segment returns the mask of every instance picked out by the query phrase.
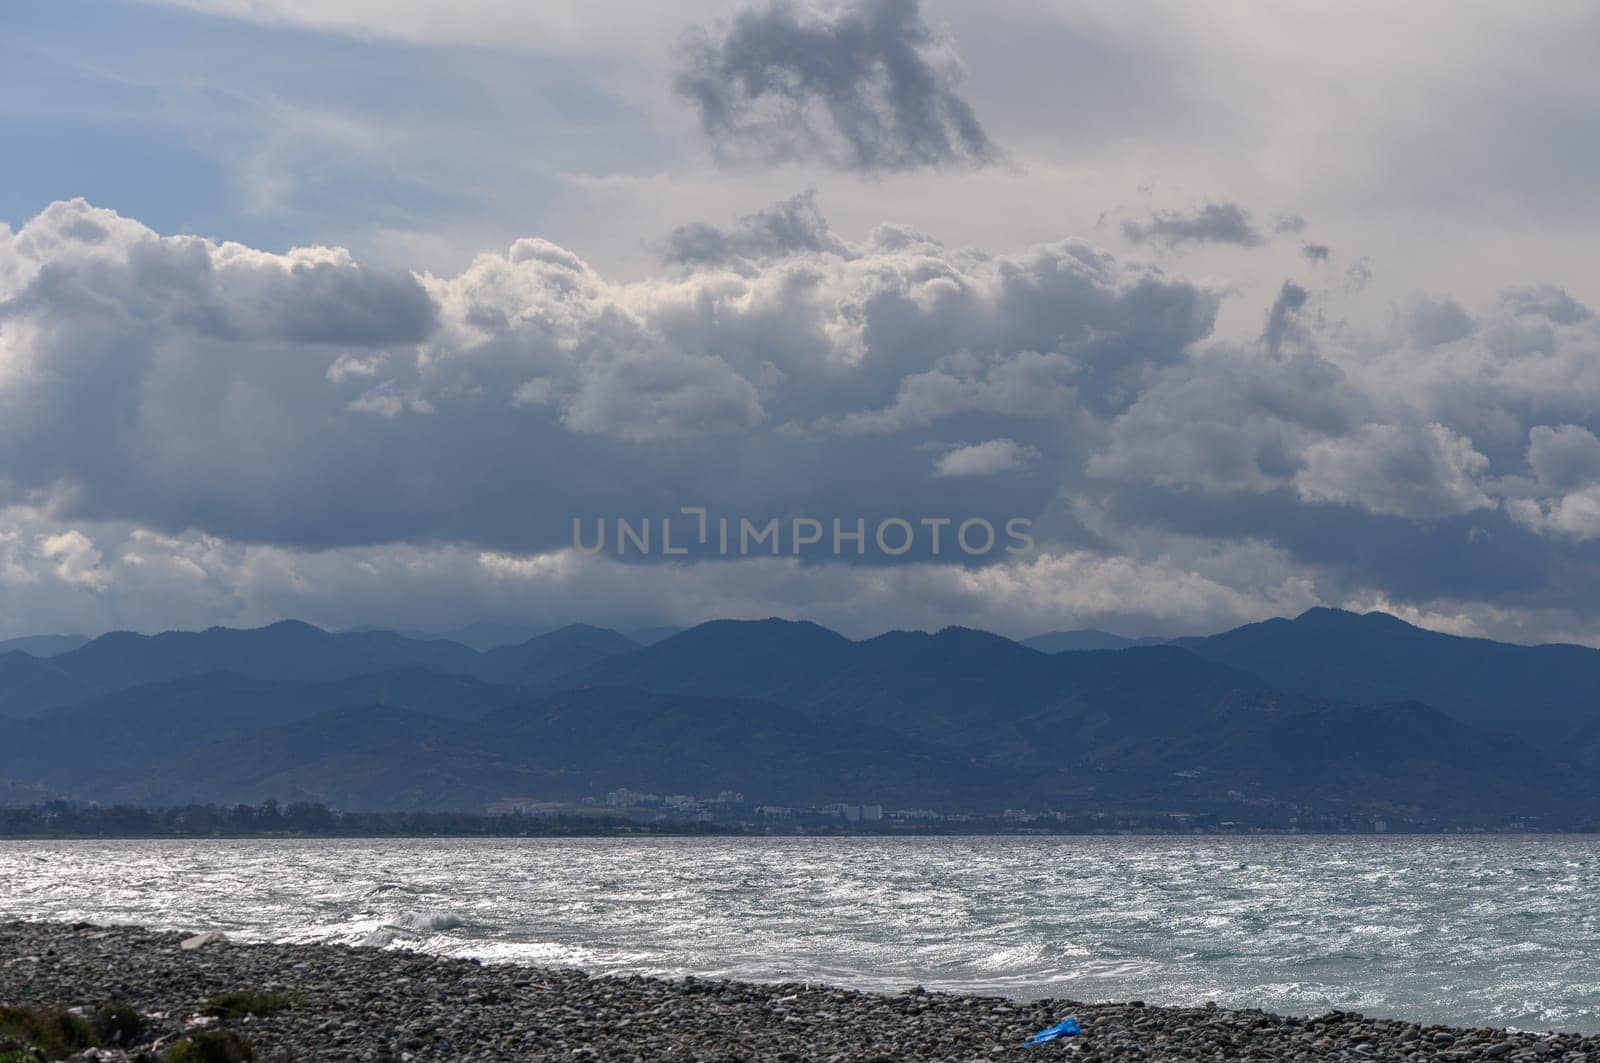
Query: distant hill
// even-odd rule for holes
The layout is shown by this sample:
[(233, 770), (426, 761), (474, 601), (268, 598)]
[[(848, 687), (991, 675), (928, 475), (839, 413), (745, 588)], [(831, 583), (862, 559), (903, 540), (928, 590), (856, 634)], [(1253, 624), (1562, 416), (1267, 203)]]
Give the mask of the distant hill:
[(1177, 639), (1171, 644), (1257, 675), (1278, 688), (1308, 696), (1363, 703), (1418, 701), (1485, 729), (1514, 734), (1535, 745), (1557, 751), (1576, 731), (1600, 717), (1600, 650), (1571, 645), (1523, 646), (1427, 631), (1383, 613), (1361, 614), (1317, 607), (1293, 619), (1272, 619), (1207, 637)]
[(495, 795), (519, 792), (534, 781), (510, 767), (494, 742), (477, 728), (395, 706), (371, 705), (339, 708), (255, 732), (171, 752), (151, 763), (150, 769), (106, 786), (108, 799), (155, 805), (201, 802), (317, 801), (347, 810), (480, 808)]
[(710, 622), (649, 647), (585, 667), (557, 680), (563, 686), (601, 685), (704, 696), (749, 698), (789, 706), (820, 718), (861, 720), (926, 740), (959, 743), (990, 752), (1019, 753), (1035, 742), (1047, 747), (1073, 735), (1059, 730), (1070, 716), (1075, 728), (1148, 729), (1152, 718), (1178, 726), (1243, 691), (1265, 691), (1265, 684), (1255, 677), (1175, 649), (1152, 647), (1117, 653), (1048, 655), (991, 633), (952, 627), (936, 633), (896, 631), (856, 643), (814, 624), (781, 620)]
[(0, 748), (0, 777), (26, 777), (105, 798), (117, 782), (145, 777), (155, 764), (208, 743), (246, 736), (352, 703), (400, 706), (446, 719), (469, 720), (526, 697), (523, 692), (461, 676), (442, 675), (417, 668), (329, 681), (269, 680), (224, 673), (211, 673), (136, 686), (7, 725), (7, 741)]
[(1159, 645), (1169, 640), (1150, 637), (1132, 638), (1094, 629), (1076, 629), (1049, 632), (1020, 640), (1021, 644), (1048, 654), (1075, 651), (1118, 650), (1138, 646)]
[(328, 711), (250, 734), (203, 744), (157, 763), (157, 770), (111, 785), (106, 796), (150, 803), (316, 800), (347, 809), (476, 808), (509, 794), (573, 798), (627, 786), (664, 793), (744, 790), (770, 801), (922, 799), (945, 794), (970, 802), (1000, 791), (997, 780), (972, 767), (956, 752), (908, 741), (895, 733), (860, 725), (826, 726), (792, 712), (736, 701), (590, 688), (491, 713), (478, 723), (464, 726), (394, 706), (357, 706)]
[(1335, 706), (1291, 713), (1262, 707), (1238, 707), (1217, 714), (1202, 726), (1148, 741), (1112, 743), (1090, 756), (1090, 771), (1105, 795), (1140, 801), (1164, 800), (1175, 808), (1221, 804), (1229, 799), (1301, 812), (1406, 816), (1424, 814), (1482, 823), (1513, 817), (1537, 826), (1592, 820), (1597, 806), (1592, 775), (1516, 741), (1464, 725), (1429, 707), (1411, 702), (1371, 706)]
[(614, 631), (583, 624), (573, 624), (514, 645), (497, 647), (484, 653), (474, 673), (504, 683), (525, 686), (544, 686), (564, 675), (640, 648), (640, 644)]
[(168, 632), (152, 636), (126, 632), (110, 633), (50, 661), (89, 689), (99, 692), (208, 672), (224, 671), (257, 678), (327, 680), (404, 667), (422, 667), (437, 671), (472, 674), (480, 656), (470, 648), (441, 640), (418, 641), (385, 630), (334, 634), (298, 621), (284, 621), (256, 629), (214, 628), (199, 632)]
[(39, 635), (0, 640), (0, 655), (15, 652), (23, 652), (39, 658), (48, 658), (77, 648), (90, 641), (87, 636), (75, 635)]
[(662, 792), (705, 793), (729, 788), (775, 803), (849, 801), (993, 803), (1004, 790), (997, 775), (975, 768), (967, 754), (866, 723), (844, 720), (821, 721), (783, 706), (749, 700), (661, 694), (610, 688), (590, 688), (559, 693), (535, 704), (498, 710), (483, 719), (486, 728), (508, 736), (504, 744), (524, 759), (588, 785), (587, 793), (624, 784)]
[(258, 629), (107, 635), (52, 657), (0, 653), (0, 714), (9, 715), (0, 749), (0, 796), (33, 794), (108, 802), (315, 800), (346, 808), (477, 808), (504, 797), (594, 798), (617, 786), (705, 794), (731, 788), (767, 804), (857, 801), (949, 808), (1240, 810), (1286, 825), (1303, 816), (1487, 825), (1522, 822), (1591, 826), (1600, 823), (1600, 651), (1571, 646), (1525, 647), (1427, 632), (1385, 615), (1316, 610), (1199, 639), (1051, 653), (973, 628), (894, 632), (857, 642), (810, 622), (715, 620), (644, 645), (613, 630), (576, 624), (482, 652), (459, 643), (377, 630), (332, 633), (292, 620)]
[(522, 644), (556, 630), (547, 624), (487, 622), (478, 622), (466, 626), (438, 632), (432, 636), (461, 644), (484, 653), (498, 647)]
[(52, 706), (72, 703), (89, 695), (92, 691), (91, 685), (60, 665), (56, 659), (41, 659), (20, 650), (0, 655), (0, 717), (23, 718), (36, 715)]
[[(768, 703), (587, 687), (492, 711), (474, 723), (455, 722), (386, 704), (331, 709), (254, 731), (167, 748), (140, 771), (109, 772), (93, 792), (101, 799), (166, 804), (307, 800), (349, 809), (474, 809), (510, 795), (570, 800), (623, 787), (666, 793), (708, 794), (737, 789), (762, 802), (797, 805), (845, 801), (994, 810), (1012, 806), (1207, 809), (1250, 806), (1287, 822), (1301, 814), (1380, 818), (1439, 815), (1463, 822), (1523, 820), (1536, 825), (1594, 821), (1594, 794), (1579, 772), (1525, 746), (1472, 729), (1421, 705), (1281, 709), (1266, 705), (1230, 706), (1207, 714), (1198, 726), (1061, 743), (1048, 760), (1003, 762), (866, 724), (821, 719)], [(1528, 786), (1529, 778), (1550, 779), (1552, 786)]]
[(707, 696), (760, 698), (782, 702), (794, 700), (798, 692), (809, 689), (851, 659), (855, 644), (845, 637), (813, 623), (772, 619), (757, 621), (713, 620), (628, 654), (576, 669), (559, 680), (566, 687), (595, 685), (639, 688), (662, 693), (689, 693)]
[(0, 716), (23, 718), (132, 687), (215, 673), (260, 679), (324, 682), (410, 668), (445, 675), (471, 676), (484, 682), (531, 686), (547, 685), (557, 675), (639, 647), (614, 631), (576, 624), (517, 644), (482, 653), (460, 644), (436, 638), (418, 639), (381, 629), (331, 633), (302, 622), (285, 621), (257, 629), (214, 628), (199, 632), (168, 632), (152, 636), (126, 632), (109, 633), (72, 650), (44, 660), (18, 651), (0, 656)]
[(625, 633), (629, 638), (643, 646), (653, 644), (664, 640), (680, 633), (686, 629), (679, 627), (660, 626), (631, 630)]

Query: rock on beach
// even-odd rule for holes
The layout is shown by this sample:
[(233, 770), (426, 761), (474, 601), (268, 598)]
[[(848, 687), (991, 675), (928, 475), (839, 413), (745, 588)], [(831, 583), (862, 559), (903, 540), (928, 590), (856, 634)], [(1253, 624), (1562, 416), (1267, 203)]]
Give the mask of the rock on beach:
[[(1285, 1017), (1260, 1011), (968, 996), (909, 990), (891, 996), (802, 983), (758, 984), (692, 978), (592, 977), (580, 971), (450, 959), (395, 949), (209, 942), (203, 947), (187, 947), (196, 936), (125, 927), (0, 922), (0, 1004), (92, 1011), (116, 1000), (150, 1018), (144, 1049), (94, 1050), (77, 1058), (130, 1059), (154, 1045), (153, 1057), (195, 1029), (238, 1034), (263, 1061), (742, 1060), (802, 1061), (1071, 1059), (1078, 1061), (1178, 1060), (1489, 1060), (1600, 1063), (1600, 1036), (1444, 1027), (1335, 1011), (1315, 1017)], [(1069, 1016), (1079, 1019), (1083, 1034), (1034, 1048), (1022, 1046), (1028, 1036)], [(269, 1008), (252, 1007), (257, 999), (280, 1002)]]

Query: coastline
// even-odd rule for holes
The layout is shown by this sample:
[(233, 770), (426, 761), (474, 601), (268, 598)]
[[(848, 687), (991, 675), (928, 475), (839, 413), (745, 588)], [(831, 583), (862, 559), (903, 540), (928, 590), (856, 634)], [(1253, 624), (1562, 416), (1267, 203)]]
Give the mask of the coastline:
[[(88, 924), (0, 922), (0, 1005), (92, 1011), (114, 1001), (133, 1007), (151, 1023), (140, 1045), (129, 1051), (96, 1049), (102, 1059), (133, 1059), (155, 1047), (154, 1059), (194, 1031), (232, 1031), (252, 1046), (256, 1060), (511, 1060), (515, 1059), (808, 1060), (1144, 1059), (1241, 1060), (1600, 1060), (1600, 1035), (1556, 1034), (1448, 1027), (1334, 1012), (1308, 1018), (1257, 1011), (953, 995), (920, 990), (885, 995), (814, 984), (762, 984), (690, 978), (592, 977), (580, 971), (442, 958), (407, 951), (330, 945), (241, 944), (217, 940), (186, 950), (184, 934)], [(208, 1002), (228, 993), (253, 993), (279, 1003), (275, 1013), (202, 1016)], [(1083, 1034), (1037, 1048), (1023, 1047), (1026, 1037), (1070, 1015), (1081, 1021)]]

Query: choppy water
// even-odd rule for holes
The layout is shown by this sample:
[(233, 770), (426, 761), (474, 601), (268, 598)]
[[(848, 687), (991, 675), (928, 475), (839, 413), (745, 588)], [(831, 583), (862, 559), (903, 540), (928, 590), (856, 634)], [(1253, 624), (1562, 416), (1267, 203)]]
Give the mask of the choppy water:
[(253, 840), (0, 842), (0, 917), (131, 923), (176, 929), (223, 928), (238, 938), (383, 944), (441, 953), (618, 971), (820, 981), (893, 991), (913, 984), (962, 991), (1251, 1006), (1297, 1014), (1337, 1008), (1457, 1024), (1600, 1030), (1600, 838), (1476, 838), (1060, 839)]

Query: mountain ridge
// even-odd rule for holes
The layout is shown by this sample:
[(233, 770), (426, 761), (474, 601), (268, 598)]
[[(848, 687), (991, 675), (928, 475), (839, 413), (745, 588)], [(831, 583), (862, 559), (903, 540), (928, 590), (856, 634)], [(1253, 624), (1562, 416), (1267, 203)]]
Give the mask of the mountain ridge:
[(1316, 812), (1458, 823), (1600, 822), (1593, 772), (1600, 770), (1600, 652), (1576, 646), (1523, 647), (1426, 631), (1387, 615), (1315, 610), (1202, 636), (1149, 645), (1048, 652), (974, 627), (890, 632), (857, 641), (806, 620), (714, 620), (644, 645), (613, 630), (579, 623), (489, 651), (382, 630), (332, 633), (294, 620), (254, 629), (107, 635), (53, 658), (0, 654), (0, 711), (12, 714), (0, 760), (1, 793), (56, 793), (90, 800), (305, 799), (380, 809), (437, 800), (457, 809), (511, 796), (600, 797), (606, 787), (751, 788), (765, 800), (892, 800), (941, 807), (1036, 803), (1043, 807), (1250, 808), (1283, 820)]

